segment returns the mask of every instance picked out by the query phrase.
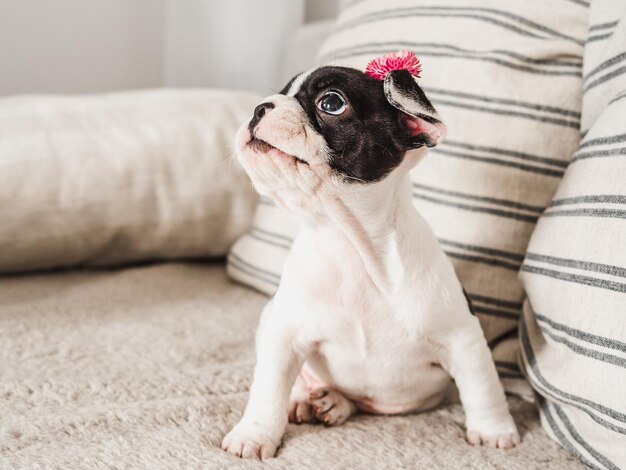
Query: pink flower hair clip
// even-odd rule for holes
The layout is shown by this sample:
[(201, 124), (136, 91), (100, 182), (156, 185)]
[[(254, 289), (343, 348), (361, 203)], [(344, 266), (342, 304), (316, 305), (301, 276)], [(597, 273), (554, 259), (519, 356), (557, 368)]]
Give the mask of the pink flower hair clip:
[(421, 68), (421, 64), (419, 60), (413, 52), (404, 50), (388, 54), (374, 59), (369, 62), (365, 70), (365, 74), (377, 80), (384, 80), (389, 73), (395, 70), (406, 70), (414, 77), (420, 77)]

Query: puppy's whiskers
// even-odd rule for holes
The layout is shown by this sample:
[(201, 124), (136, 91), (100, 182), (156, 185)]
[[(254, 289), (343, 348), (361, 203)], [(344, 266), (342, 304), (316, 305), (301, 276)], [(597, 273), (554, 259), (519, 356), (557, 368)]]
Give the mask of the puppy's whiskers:
[(353, 176), (345, 175), (343, 176), (347, 179), (356, 181), (362, 183), (366, 184), (368, 182), (364, 180)]

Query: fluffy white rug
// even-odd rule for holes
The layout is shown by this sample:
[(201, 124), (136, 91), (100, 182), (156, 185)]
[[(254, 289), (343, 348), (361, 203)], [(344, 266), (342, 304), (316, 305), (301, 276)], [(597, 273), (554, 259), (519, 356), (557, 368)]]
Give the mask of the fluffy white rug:
[(221, 265), (167, 264), (112, 271), (63, 273), (0, 278), (0, 469), (189, 468), (342, 469), (377, 468), (575, 469), (581, 465), (549, 439), (541, 428), (533, 405), (513, 398), (510, 402), (524, 439), (518, 448), (508, 451), (473, 448), (463, 442), (463, 415), (459, 404), (419, 415), (392, 417), (359, 416), (338, 428), (290, 425), (277, 458), (265, 463), (239, 461), (218, 448), (224, 434), (238, 420), (246, 401), (254, 360), (253, 335), (265, 297), (228, 282)]

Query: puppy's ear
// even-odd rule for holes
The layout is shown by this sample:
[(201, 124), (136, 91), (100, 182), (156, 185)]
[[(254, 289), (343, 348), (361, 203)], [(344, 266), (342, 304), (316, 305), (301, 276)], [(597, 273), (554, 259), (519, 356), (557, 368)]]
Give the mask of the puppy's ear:
[(395, 70), (387, 74), (384, 81), (384, 91), (386, 98), (391, 105), (401, 111), (399, 115), (399, 124), (410, 133), (410, 148), (415, 148), (423, 146), (432, 147), (438, 144), (446, 133), (446, 128), (436, 111), (409, 71), (405, 70)]

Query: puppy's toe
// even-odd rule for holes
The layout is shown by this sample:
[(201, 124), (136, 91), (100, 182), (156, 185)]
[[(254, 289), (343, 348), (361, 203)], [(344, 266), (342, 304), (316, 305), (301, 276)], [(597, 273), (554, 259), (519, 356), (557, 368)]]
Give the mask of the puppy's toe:
[(312, 423), (315, 421), (315, 417), (313, 413), (312, 406), (308, 401), (293, 401), (290, 406), (290, 411), (288, 416), (289, 422), (297, 424), (308, 423)]
[(269, 435), (256, 427), (245, 423), (240, 423), (224, 437), (221, 445), (222, 449), (231, 454), (240, 458), (265, 460), (274, 456), (279, 443), (272, 440)]
[(507, 449), (515, 447), (516, 445), (520, 443), (520, 436), (516, 430), (511, 431), (491, 433), (489, 432), (482, 432), (475, 430), (469, 430), (467, 433), (467, 440), (469, 444), (476, 446), (483, 445), (494, 448)]
[(349, 416), (353, 414), (356, 410), (355, 405), (343, 395), (339, 392), (335, 390), (321, 389), (310, 393), (310, 402), (312, 406), (313, 413), (316, 419), (327, 426), (336, 426), (341, 424), (347, 420)]
[(468, 431), (466, 434), (467, 441), (470, 445), (477, 446), (483, 445), (482, 444), (482, 440), (481, 435), (479, 432), (475, 431)]
[(520, 443), (520, 438), (519, 433), (515, 432), (513, 433), (509, 433), (501, 434), (498, 438), (496, 444), (496, 448), (506, 449), (514, 447)]

